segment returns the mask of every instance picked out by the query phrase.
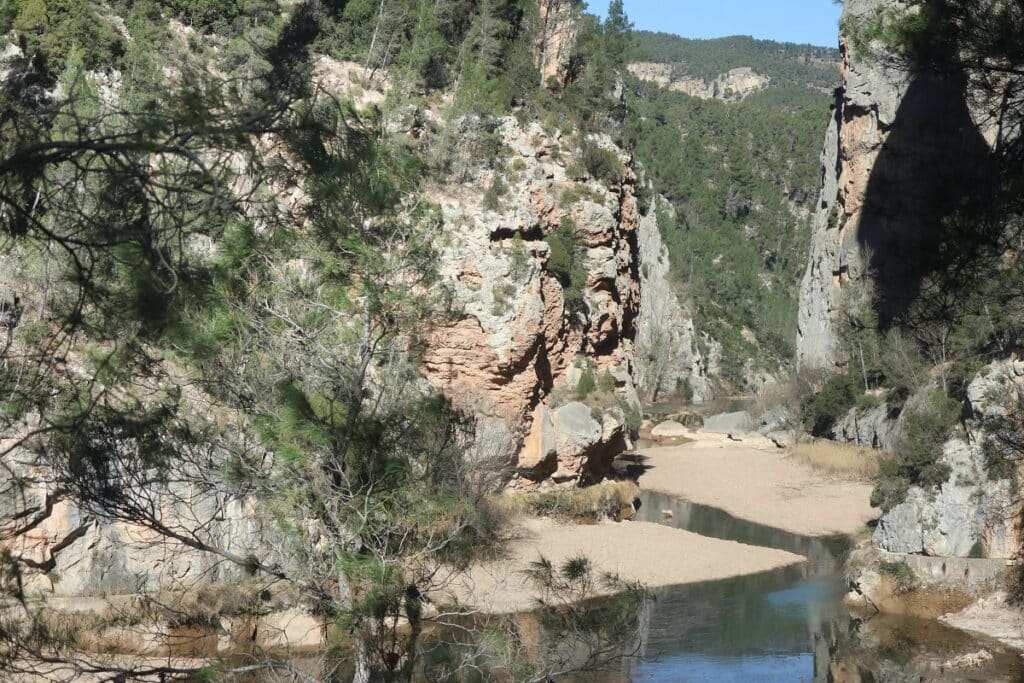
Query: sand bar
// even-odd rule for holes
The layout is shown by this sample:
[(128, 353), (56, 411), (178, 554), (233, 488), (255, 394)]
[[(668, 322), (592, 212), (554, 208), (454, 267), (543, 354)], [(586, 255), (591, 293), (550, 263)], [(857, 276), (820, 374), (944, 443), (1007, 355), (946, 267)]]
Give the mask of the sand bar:
[(528, 518), (521, 521), (521, 536), (509, 544), (507, 559), (474, 568), (463, 578), (455, 592), (462, 602), (492, 613), (505, 613), (534, 607), (536, 594), (521, 572), (542, 555), (557, 564), (576, 555), (587, 556), (599, 572), (617, 573), (624, 579), (641, 582), (650, 588), (669, 585), (721, 579), (760, 572), (801, 563), (805, 558), (788, 552), (711, 538), (666, 526), (644, 522), (604, 522), (592, 525), (563, 524), (547, 519)]
[(639, 451), (648, 469), (639, 480), (642, 488), (674, 495), (691, 502), (720, 508), (736, 517), (803, 535), (857, 534), (879, 513), (869, 505), (871, 487), (870, 483), (839, 480), (828, 476), (790, 458), (770, 441), (757, 435), (742, 436), (738, 443), (724, 435), (693, 432), (694, 442), (676, 446), (643, 448)]

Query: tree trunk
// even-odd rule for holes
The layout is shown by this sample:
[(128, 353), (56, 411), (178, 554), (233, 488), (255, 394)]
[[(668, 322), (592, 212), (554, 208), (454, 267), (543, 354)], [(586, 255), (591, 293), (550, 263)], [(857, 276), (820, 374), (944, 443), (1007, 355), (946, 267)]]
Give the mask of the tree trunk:
[(360, 634), (356, 639), (355, 662), (355, 670), (353, 676), (353, 683), (371, 683), (372, 679), (372, 668), (370, 662), (369, 648), (365, 639)]

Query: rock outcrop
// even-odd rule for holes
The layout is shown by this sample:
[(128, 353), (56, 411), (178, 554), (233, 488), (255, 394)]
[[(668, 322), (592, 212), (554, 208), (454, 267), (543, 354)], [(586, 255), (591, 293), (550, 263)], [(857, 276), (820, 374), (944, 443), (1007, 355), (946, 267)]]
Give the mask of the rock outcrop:
[[(981, 122), (962, 81), (951, 75), (909, 71), (899, 60), (885, 56), (883, 46), (856, 34), (859, 26), (870, 25), (877, 12), (905, 9), (900, 0), (848, 0), (844, 7), (844, 34), (841, 39), (843, 87), (839, 88), (822, 155), (823, 185), (813, 227), (810, 259), (801, 285), (797, 342), (797, 365), (804, 370), (832, 370), (846, 363), (840, 343), (840, 328), (869, 305), (882, 323), (899, 322), (922, 291), (928, 273), (943, 266), (940, 246), (949, 247), (945, 217), (984, 198), (992, 134)], [(993, 385), (1020, 384), (1021, 363), (1012, 358), (994, 363), (970, 383), (967, 391), (972, 415), (943, 446), (940, 459), (952, 469), (950, 477), (936, 492), (912, 486), (904, 501), (883, 515), (873, 535), (874, 546), (889, 552), (957, 557), (980, 553), (989, 558), (1010, 558), (1020, 546), (1015, 520), (1020, 506), (1008, 481), (990, 481), (985, 465), (983, 417), (1002, 407), (991, 398)], [(883, 401), (875, 408), (852, 410), (835, 424), (832, 438), (887, 450), (899, 449), (904, 411)]]
[[(499, 148), (495, 160), (467, 148), (465, 170), (448, 184), (429, 186), (422, 199), (438, 207), (443, 227), (438, 231), (439, 269), (452, 298), (455, 320), (433, 333), (422, 364), (428, 379), (459, 407), (477, 417), (476, 455), (507, 470), (514, 484), (530, 487), (538, 482), (587, 483), (611, 475), (611, 459), (628, 447), (630, 436), (626, 415), (638, 410), (633, 354), (641, 296), (638, 209), (632, 160), (605, 136), (592, 136), (586, 141), (614, 161), (614, 179), (592, 177), (577, 159), (579, 153), (566, 136), (508, 118), (493, 120), (465, 119), (455, 124), (467, 147), (480, 134)], [(234, 560), (193, 549), (145, 527), (105, 521), (47, 489), (45, 472), (19, 470), (20, 452), (5, 442), (7, 474), (0, 484), (22, 492), (4, 499), (3, 519), (16, 521), (15, 540), (5, 548), (26, 567), (25, 589), (62, 595), (123, 594), (233, 581), (246, 570), (237, 558), (260, 557), (288, 563), (265, 549), (275, 530), (262, 525), (250, 499), (194, 490), (152, 491), (153, 508), (171, 528), (201, 528), (201, 543), (233, 553)], [(11, 335), (23, 313), (26, 275), (16, 264), (1, 264), (0, 299), (0, 335)], [(548, 241), (556, 230), (570, 232), (572, 266), (584, 274), (572, 306), (566, 304), (567, 286), (549, 266), (552, 250)], [(600, 379), (603, 403), (576, 401), (576, 387), (586, 372)], [(324, 63), (325, 82), (348, 79), (349, 65)], [(418, 119), (425, 136), (434, 121), (428, 112)], [(188, 402), (203, 414), (201, 397)]]
[(538, 0), (537, 5), (538, 18), (541, 28), (539, 32), (535, 47), (536, 63), (544, 85), (554, 80), (560, 84), (564, 83), (566, 67), (579, 30), (577, 10), (571, 0)]
[(967, 391), (972, 417), (965, 422), (966, 433), (944, 443), (941, 460), (951, 467), (951, 475), (936, 493), (912, 486), (904, 502), (898, 504), (881, 517), (873, 536), (875, 546), (887, 551), (953, 557), (966, 557), (976, 553), (988, 558), (1012, 558), (1022, 545), (1019, 530), (1020, 496), (1016, 486), (1009, 480), (991, 480), (985, 462), (985, 432), (982, 420), (1006, 410), (1006, 397), (1017, 397), (1019, 388), (1024, 387), (1024, 361), (1013, 359), (994, 362), (968, 385)]
[[(641, 294), (637, 231), (641, 221), (634, 190), (635, 178), (630, 159), (605, 136), (593, 136), (587, 144), (596, 145), (618, 165), (617, 182), (609, 183), (569, 169), (571, 149), (561, 149), (568, 139), (535, 123), (525, 127), (510, 117), (488, 122), (474, 118), (463, 120), (461, 133), (468, 140), (479, 134), (494, 136), (500, 141), (499, 159), (490, 167), (478, 159), (467, 168), (465, 181), (434, 188), (427, 194), (443, 213), (440, 268), (462, 315), (433, 334), (423, 363), (428, 378), (459, 407), (489, 426), (492, 450), (505, 457), (517, 482), (526, 485), (553, 477), (559, 482), (589, 480), (608, 470), (615, 448), (625, 448), (625, 420), (622, 409), (637, 409), (633, 356)], [(583, 430), (580, 421), (560, 422), (560, 417), (583, 372), (611, 378), (618, 404), (598, 406), (606, 415)], [(559, 231), (569, 231), (579, 250), (570, 256), (586, 275), (582, 292), (566, 292), (568, 286), (549, 268), (551, 235)], [(566, 299), (583, 297), (584, 306), (571, 311)]]
[(759, 74), (749, 67), (740, 67), (732, 69), (712, 79), (706, 79), (684, 75), (676, 75), (673, 64), (653, 62), (636, 62), (628, 65), (628, 71), (641, 80), (652, 82), (663, 88), (684, 93), (702, 99), (715, 99), (734, 102), (743, 100), (747, 97), (768, 87), (771, 79), (767, 76)]
[(884, 401), (878, 405), (865, 410), (853, 408), (835, 424), (829, 436), (833, 440), (892, 452), (896, 449), (900, 435), (900, 411)]
[(755, 427), (755, 423), (749, 412), (745, 411), (739, 411), (735, 412), (717, 414), (705, 418), (702, 430), (706, 432), (725, 434), (745, 434), (754, 431)]
[[(638, 236), (641, 298), (637, 321), (636, 354), (636, 384), (645, 400), (654, 402), (688, 388), (693, 400), (702, 400), (712, 397), (712, 387), (705, 361), (697, 345), (693, 321), (680, 301), (676, 286), (671, 281), (668, 249), (663, 243), (657, 219), (657, 211), (652, 209), (639, 223)], [(659, 199), (659, 205), (671, 210), (667, 203)]]

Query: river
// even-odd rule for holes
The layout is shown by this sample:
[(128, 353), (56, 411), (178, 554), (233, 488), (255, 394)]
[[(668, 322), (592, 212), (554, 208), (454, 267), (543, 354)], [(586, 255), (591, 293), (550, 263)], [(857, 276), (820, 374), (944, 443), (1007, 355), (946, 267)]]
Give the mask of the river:
[(846, 589), (841, 568), (849, 543), (843, 538), (820, 539), (801, 536), (738, 519), (723, 511), (644, 491), (639, 518), (715, 537), (787, 550), (809, 557), (807, 564), (743, 577), (660, 589), (650, 607), (640, 652), (618, 671), (599, 677), (609, 681), (625, 679), (638, 682), (739, 681), (1024, 681), (1024, 667), (1019, 653), (983, 636), (975, 636), (929, 620), (876, 615), (869, 618), (852, 618), (840, 601)]

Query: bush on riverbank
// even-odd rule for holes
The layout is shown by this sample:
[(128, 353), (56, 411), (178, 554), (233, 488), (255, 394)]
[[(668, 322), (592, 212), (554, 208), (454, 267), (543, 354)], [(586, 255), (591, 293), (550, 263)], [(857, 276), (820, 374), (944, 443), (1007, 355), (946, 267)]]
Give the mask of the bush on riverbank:
[(801, 405), (801, 419), (805, 427), (813, 435), (817, 437), (827, 436), (836, 422), (852, 408), (864, 391), (863, 383), (854, 372), (848, 372), (830, 377), (818, 391), (804, 400)]
[(915, 573), (907, 563), (902, 561), (885, 561), (883, 560), (878, 562), (878, 568), (881, 574), (888, 576), (893, 581), (895, 594), (901, 595), (914, 591), (918, 586), (918, 579)]
[(950, 466), (942, 460), (943, 446), (960, 418), (962, 404), (938, 389), (931, 389), (905, 414), (903, 433), (895, 455), (882, 461), (877, 482), (871, 497), (871, 504), (887, 511), (904, 500), (911, 484), (933, 489), (948, 480), (951, 470)]

